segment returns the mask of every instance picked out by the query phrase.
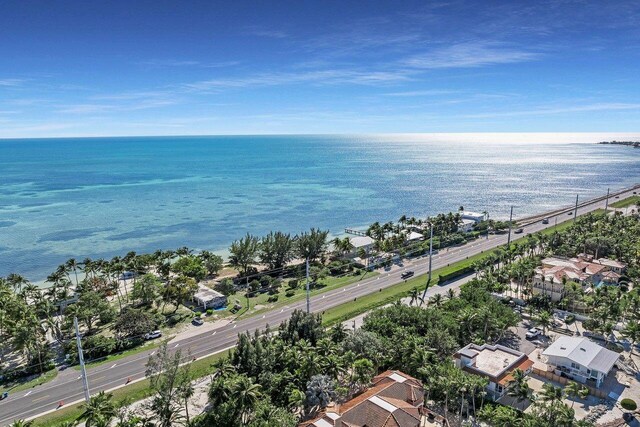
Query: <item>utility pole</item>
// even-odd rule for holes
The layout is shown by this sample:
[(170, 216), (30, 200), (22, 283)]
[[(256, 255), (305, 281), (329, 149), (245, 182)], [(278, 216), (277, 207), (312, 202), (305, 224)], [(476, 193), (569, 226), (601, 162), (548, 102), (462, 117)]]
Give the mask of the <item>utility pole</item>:
[(578, 203), (579, 195), (576, 195), (576, 202), (575, 204), (574, 215), (573, 221), (575, 224), (577, 215)]
[(508, 236), (507, 249), (510, 248), (511, 235), (512, 227), (513, 210), (513, 206), (512, 204), (510, 211), (509, 228), (508, 232)]
[(423, 293), (421, 304), (423, 303), (432, 278), (432, 265), (433, 243), (433, 223), (430, 223), (430, 236), (429, 257), (429, 262), (428, 279), (427, 284)]
[(487, 229), (487, 236), (486, 238), (488, 241), (489, 237), (489, 230), (490, 232), (489, 225), (489, 212), (486, 213)]
[(609, 201), (609, 194), (610, 190), (608, 187), (607, 192), (607, 194), (605, 206), (605, 215), (607, 214)]
[(310, 293), (309, 272), (309, 260), (307, 256), (306, 261), (306, 306), (307, 312), (309, 315), (310, 311)]
[(77, 348), (79, 361), (81, 370), (81, 375), (83, 380), (83, 384), (85, 399), (86, 402), (89, 403), (90, 399), (89, 385), (85, 366), (84, 362), (83, 353), (81, 342), (81, 338), (79, 332), (77, 317), (74, 317), (74, 324), (76, 335)]

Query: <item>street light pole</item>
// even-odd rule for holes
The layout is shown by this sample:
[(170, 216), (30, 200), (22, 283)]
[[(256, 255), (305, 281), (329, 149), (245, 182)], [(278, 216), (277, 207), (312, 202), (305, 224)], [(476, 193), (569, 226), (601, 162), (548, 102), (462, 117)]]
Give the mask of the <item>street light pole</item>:
[(429, 261), (428, 280), (425, 289), (423, 293), (422, 299), (420, 303), (422, 305), (426, 296), (427, 291), (430, 285), (430, 284), (432, 277), (432, 266), (433, 244), (433, 223), (430, 223), (430, 234), (429, 257)]
[(579, 195), (576, 195), (576, 201), (574, 211), (574, 215), (573, 222), (575, 223), (577, 215), (578, 203)]
[(609, 201), (609, 194), (610, 190), (608, 187), (607, 192), (607, 194), (605, 206), (605, 215), (607, 214)]
[(308, 315), (310, 312), (310, 294), (309, 273), (309, 260), (307, 256), (306, 261), (306, 308)]
[(90, 400), (90, 394), (88, 380), (84, 361), (80, 335), (79, 330), (77, 317), (74, 317), (74, 324), (76, 335), (77, 348), (78, 354), (78, 358), (80, 365), (81, 371), (81, 375), (83, 380), (83, 384), (85, 399), (88, 404)]
[(513, 206), (511, 206), (510, 213), (509, 228), (508, 233), (508, 237), (507, 248), (511, 247), (510, 246), (511, 238), (512, 225), (513, 211)]

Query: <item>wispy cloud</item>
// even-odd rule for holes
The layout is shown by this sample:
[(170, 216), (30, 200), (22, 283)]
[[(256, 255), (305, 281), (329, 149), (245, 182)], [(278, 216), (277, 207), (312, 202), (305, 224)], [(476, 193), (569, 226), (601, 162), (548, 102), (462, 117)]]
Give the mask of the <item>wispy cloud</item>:
[(221, 68), (228, 67), (240, 64), (240, 61), (231, 61), (209, 62), (204, 62), (193, 60), (158, 59), (153, 59), (149, 60), (136, 62), (136, 64), (146, 66), (157, 68), (174, 67), (187, 67), (210, 68)]
[(8, 78), (4, 79), (0, 79), (0, 87), (14, 87), (22, 85), (25, 81), (24, 79)]
[(640, 110), (640, 103), (592, 103), (594, 104), (579, 105), (563, 107), (541, 107), (523, 110), (492, 112), (472, 114), (463, 115), (467, 118), (485, 118), (504, 117), (527, 116), (543, 115), (586, 112), (612, 111), (617, 111)]
[(460, 93), (459, 91), (451, 90), (431, 89), (433, 90), (419, 90), (409, 91), (393, 92), (382, 94), (386, 96), (399, 97), (414, 97), (433, 96), (446, 95)]
[(163, 107), (175, 104), (175, 102), (168, 100), (148, 100), (144, 101), (138, 101), (126, 104), (86, 103), (67, 105), (58, 107), (57, 112), (67, 114), (88, 114), (105, 113), (131, 111), (136, 111)]
[(276, 29), (266, 28), (261, 27), (257, 26), (246, 26), (245, 29), (245, 34), (252, 36), (268, 38), (279, 39), (283, 39), (288, 37), (288, 34), (284, 31)]
[(327, 69), (323, 70), (308, 71), (296, 73), (290, 72), (283, 72), (265, 73), (236, 78), (223, 78), (200, 81), (184, 85), (186, 89), (204, 91), (263, 86), (273, 86), (289, 84), (311, 83), (318, 84), (342, 84), (346, 83), (366, 85), (391, 83), (410, 80), (410, 73), (401, 70), (397, 71), (361, 71), (345, 69)]
[(415, 55), (403, 61), (405, 65), (413, 68), (422, 69), (461, 68), (472, 68), (500, 64), (514, 63), (531, 61), (540, 58), (541, 54), (536, 52), (529, 51), (506, 46), (503, 42), (474, 41), (473, 42), (459, 43), (449, 46), (437, 49), (421, 54)]

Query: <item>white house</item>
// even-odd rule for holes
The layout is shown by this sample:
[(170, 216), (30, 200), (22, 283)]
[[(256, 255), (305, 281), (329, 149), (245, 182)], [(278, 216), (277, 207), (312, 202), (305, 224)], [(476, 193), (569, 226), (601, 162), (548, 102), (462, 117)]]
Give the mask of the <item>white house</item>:
[(460, 217), (463, 219), (467, 219), (472, 220), (475, 222), (479, 222), (484, 220), (485, 218), (485, 214), (481, 213), (474, 212), (468, 211), (464, 211), (460, 212)]
[(563, 375), (579, 382), (600, 387), (605, 378), (611, 370), (619, 358), (619, 354), (613, 351), (607, 349), (586, 338), (562, 336), (541, 353), (547, 357), (547, 363), (549, 370), (553, 370), (556, 375)]
[(503, 396), (506, 393), (508, 384), (513, 380), (513, 372), (518, 368), (527, 375), (532, 371), (533, 362), (525, 353), (500, 345), (483, 345), (469, 344), (454, 354), (455, 365), (469, 373), (481, 376), (488, 380), (487, 392), (490, 397), (496, 400)]
[(224, 307), (227, 301), (227, 297), (220, 293), (205, 286), (200, 285), (198, 291), (194, 294), (193, 299), (198, 305), (203, 307), (204, 310), (210, 308), (214, 309)]
[(348, 238), (353, 246), (353, 251), (356, 255), (361, 248), (368, 252), (372, 249), (375, 243), (374, 239), (368, 236), (356, 236)]
[(462, 219), (458, 226), (458, 231), (461, 232), (465, 232), (465, 233), (473, 231), (473, 229), (477, 222), (471, 219)]
[(413, 242), (420, 241), (424, 239), (424, 235), (420, 233), (413, 231), (412, 231), (407, 235), (406, 242)]

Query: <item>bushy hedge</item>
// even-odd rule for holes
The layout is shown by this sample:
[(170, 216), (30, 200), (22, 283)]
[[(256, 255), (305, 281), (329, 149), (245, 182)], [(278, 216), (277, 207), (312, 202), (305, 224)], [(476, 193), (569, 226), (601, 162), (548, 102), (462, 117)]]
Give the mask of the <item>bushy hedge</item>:
[(627, 398), (625, 398), (621, 400), (621, 403), (620, 403), (623, 408), (630, 411), (633, 411), (637, 409), (637, 405), (635, 401), (631, 399)]

